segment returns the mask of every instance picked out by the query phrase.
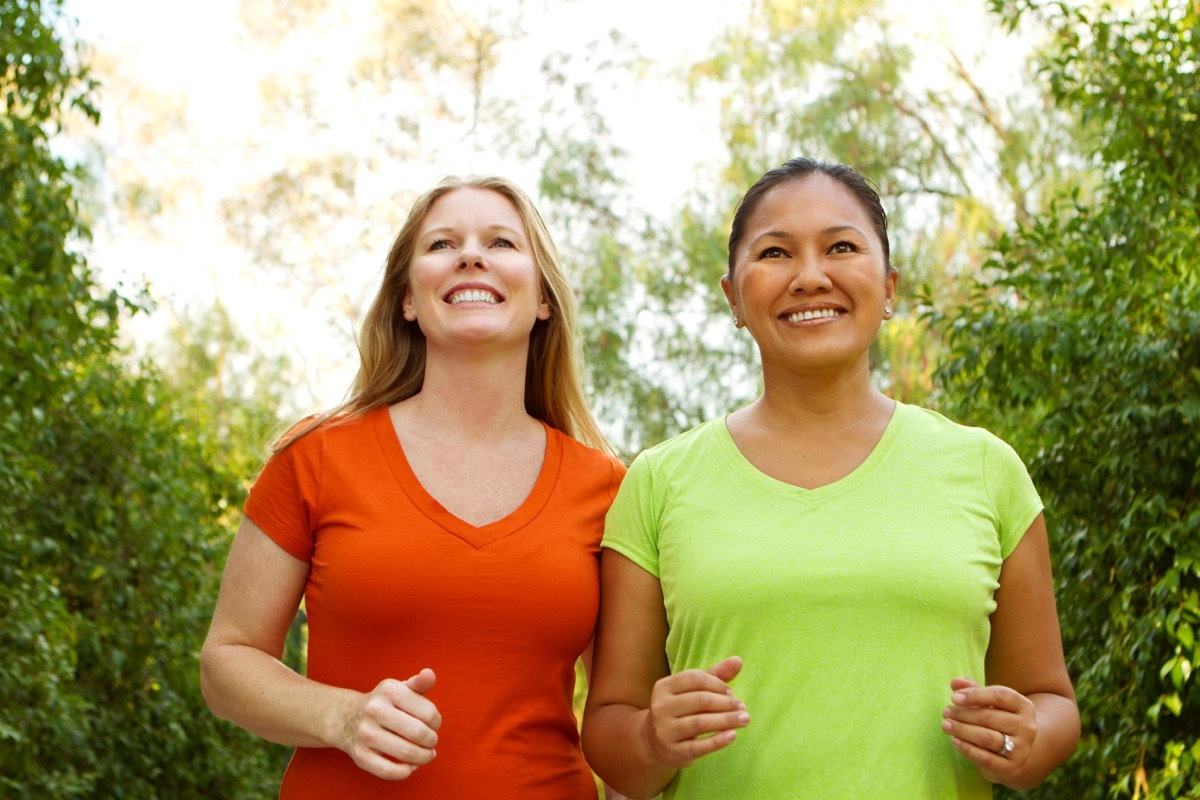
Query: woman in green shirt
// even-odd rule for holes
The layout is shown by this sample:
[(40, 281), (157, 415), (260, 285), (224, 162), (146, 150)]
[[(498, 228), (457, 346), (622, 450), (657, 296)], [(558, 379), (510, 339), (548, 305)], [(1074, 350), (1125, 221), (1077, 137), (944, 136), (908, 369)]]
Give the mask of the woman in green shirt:
[(721, 280), (737, 327), (747, 329), (760, 350), (764, 392), (754, 403), (646, 451), (635, 460), (608, 515), (604, 545), (600, 623), (583, 733), (585, 754), (601, 778), (630, 797), (705, 798), (988, 798), (994, 782), (1020, 789), (1038, 784), (1074, 750), (1080, 718), (1062, 652), (1041, 502), (1016, 452), (988, 432), (958, 425), (931, 411), (894, 402), (870, 382), (869, 349), (894, 303), (898, 272), (890, 265), (885, 214), (872, 187), (849, 167), (796, 158), (763, 176), (742, 200), (731, 229), (728, 274)]

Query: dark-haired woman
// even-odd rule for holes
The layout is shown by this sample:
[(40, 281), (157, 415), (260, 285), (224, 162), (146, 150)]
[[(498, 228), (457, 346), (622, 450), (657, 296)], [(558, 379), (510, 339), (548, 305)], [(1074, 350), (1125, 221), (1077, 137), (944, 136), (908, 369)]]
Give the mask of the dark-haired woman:
[(729, 272), (721, 281), (737, 326), (749, 330), (761, 355), (764, 393), (750, 405), (646, 451), (635, 460), (607, 517), (602, 566), (602, 602), (593, 676), (584, 723), (584, 751), (600, 777), (630, 797), (703, 798), (834, 798), (908, 800), (987, 799), (995, 782), (1018, 788), (1036, 785), (1071, 753), (1079, 736), (1079, 717), (1061, 646), (1041, 502), (1018, 455), (997, 437), (885, 397), (869, 379), (869, 350), (883, 321), (892, 315), (898, 275), (890, 263), (884, 210), (871, 186), (849, 167), (796, 158), (763, 176), (741, 201), (730, 236)]

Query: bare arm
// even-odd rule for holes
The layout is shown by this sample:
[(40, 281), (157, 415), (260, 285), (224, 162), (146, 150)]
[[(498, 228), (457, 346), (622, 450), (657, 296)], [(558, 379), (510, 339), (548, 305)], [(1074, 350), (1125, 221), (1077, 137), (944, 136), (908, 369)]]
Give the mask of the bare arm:
[[(592, 676), (592, 668), (594, 652), (594, 638), (585, 649), (580, 658), (582, 662), (585, 676), (590, 691)], [(604, 784), (602, 798), (605, 800), (630, 800), (626, 796), (622, 794), (608, 784)]]
[(607, 784), (632, 798), (654, 798), (679, 770), (702, 756), (730, 745), (736, 737), (735, 729), (749, 724), (747, 711), (726, 684), (741, 671), (741, 659), (729, 658), (706, 671), (688, 670), (671, 676), (665, 653), (667, 627), (660, 581), (624, 556), (608, 549), (603, 552), (601, 571), (601, 607), (594, 657), (594, 671), (584, 715), (583, 748), (590, 765)]
[(213, 620), (201, 653), (201, 688), (212, 712), (268, 740), (289, 746), (318, 747), (336, 746), (348, 753), (360, 767), (382, 778), (402, 779), (433, 758), (440, 718), (434, 705), (422, 695), (433, 687), (434, 673), (426, 669), (406, 681), (386, 680), (369, 693), (320, 684), (298, 674), (280, 662), (286, 635), (307, 582), (309, 565), (285, 552), (250, 519), (243, 518), (229, 555)]
[[(945, 711), (943, 727), (953, 738), (955, 746), (977, 765), (985, 779), (1020, 790), (1038, 785), (1073, 753), (1080, 734), (1080, 720), (1072, 685), (1066, 669), (1054, 596), (1045, 522), (1040, 514), (1001, 568), (986, 664), (988, 686), (980, 687), (965, 678), (952, 681), (952, 701)], [(1012, 741), (1014, 750), (1006, 755), (999, 754), (1006, 733)]]

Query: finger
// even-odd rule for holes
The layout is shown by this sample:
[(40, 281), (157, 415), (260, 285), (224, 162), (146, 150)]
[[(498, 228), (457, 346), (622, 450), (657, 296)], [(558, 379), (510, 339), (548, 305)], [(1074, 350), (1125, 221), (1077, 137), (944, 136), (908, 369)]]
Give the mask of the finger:
[[(996, 768), (1021, 763), (1027, 758), (1037, 734), (1036, 729), (1028, 730), (1020, 725), (1021, 718), (999, 712), (993, 712), (987, 722), (980, 724), (949, 719), (943, 721), (942, 728), (953, 740), (994, 756), (1000, 761), (995, 763)], [(982, 765), (994, 763), (990, 759), (973, 759)]]
[[(397, 763), (419, 766), (430, 763), (437, 755), (432, 746), (423, 746), (414, 740), (420, 737), (402, 734), (376, 727), (364, 730), (360, 740), (367, 749)], [(436, 733), (432, 736), (436, 744)], [(433, 734), (427, 728), (423, 731)]]
[(943, 715), (945, 719), (998, 731), (1013, 731), (1024, 725), (1020, 716), (1009, 711), (989, 706), (976, 707), (968, 706), (949, 706), (943, 709)]
[[(423, 668), (420, 672), (406, 680), (404, 685), (421, 695), (427, 694), (434, 686), (436, 682), (436, 676), (432, 669)], [(433, 715), (429, 717), (419, 717), (435, 731), (439, 729), (442, 721), (440, 714), (433, 705)]]
[[(407, 697), (394, 698), (385, 691), (377, 691), (368, 696), (363, 706), (360, 736), (367, 735), (371, 736), (372, 746), (377, 747), (384, 735), (404, 738), (420, 747), (431, 748), (437, 745), (438, 739), (436, 729), (413, 713), (405, 705), (406, 701), (410, 704), (417, 700), (428, 703), (425, 699), (406, 689)], [(435, 707), (432, 713), (436, 721), (441, 722)]]
[(974, 680), (967, 678), (956, 677), (951, 682), (952, 691), (959, 691), (964, 689), (975, 688), (979, 687), (981, 685)]
[(966, 688), (953, 692), (951, 700), (954, 705), (962, 707), (992, 707), (1018, 713), (1030, 702), (1025, 696), (1010, 687), (999, 685), (990, 685)]
[(418, 770), (418, 764), (398, 762), (380, 753), (364, 749), (361, 753), (355, 753), (353, 757), (356, 764), (365, 771), (384, 780), (405, 780)]
[(430, 761), (437, 755), (434, 751), (405, 740), (395, 733), (380, 725), (374, 717), (380, 709), (370, 704), (374, 703), (396, 713), (384, 697), (371, 695), (363, 707), (363, 713), (347, 752), (359, 767), (372, 774), (387, 780), (400, 780), (409, 777), (417, 767)]
[(1016, 739), (1013, 752), (1005, 754), (1000, 751), (1004, 743), (1004, 735), (994, 731), (984, 731), (983, 742), (980, 738), (970, 739), (955, 736), (951, 737), (952, 745), (982, 769), (997, 773), (1009, 772), (1025, 760), (1018, 755)]
[(708, 670), (708, 673), (727, 683), (737, 676), (743, 668), (743, 662), (741, 658), (736, 656), (732, 656), (714, 665)]
[(685, 692), (662, 692), (657, 695), (652, 694), (651, 705), (678, 717), (694, 714), (722, 712), (733, 712), (746, 709), (741, 700), (731, 693), (724, 691), (694, 690)]
[(945, 718), (942, 724), (942, 730), (955, 738), (989, 751), (997, 751), (1003, 743), (1003, 734), (993, 727), (970, 722)]
[(669, 740), (681, 742), (746, 727), (750, 722), (750, 717), (743, 704), (739, 709), (731, 712), (695, 714), (678, 718), (668, 723), (666, 727), (670, 729)]
[(398, 741), (406, 741), (419, 748), (434, 749), (440, 740), (437, 731), (426, 723), (400, 710), (392, 709), (383, 712), (378, 720), (378, 725), (392, 737), (398, 737)]
[(719, 695), (732, 696), (732, 691), (724, 680), (708, 671), (696, 669), (690, 669), (664, 677), (655, 684), (671, 694), (683, 695), (692, 692), (709, 692)]
[(433, 687), (436, 681), (436, 676), (432, 669), (424, 668), (417, 674), (406, 680), (405, 683), (409, 688), (418, 693), (423, 695), (428, 693)]
[(678, 757), (676, 763), (688, 764), (704, 756), (723, 749), (733, 743), (738, 738), (735, 730), (725, 730), (712, 735), (680, 742), (673, 747)]
[[(418, 720), (434, 732), (441, 726), (441, 716), (435, 704), (417, 691), (409, 687), (408, 682), (415, 681), (427, 690), (433, 686), (433, 674), (431, 670), (422, 670), (422, 672), (404, 682), (393, 680), (384, 680), (375, 691), (384, 696), (392, 707)], [(397, 719), (394, 715), (384, 714), (385, 718), (393, 721)], [(389, 723), (384, 726), (394, 729)]]

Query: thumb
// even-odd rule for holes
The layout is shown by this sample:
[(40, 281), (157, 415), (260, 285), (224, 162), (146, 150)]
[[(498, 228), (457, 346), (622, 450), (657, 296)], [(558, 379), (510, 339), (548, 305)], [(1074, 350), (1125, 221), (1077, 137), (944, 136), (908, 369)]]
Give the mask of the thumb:
[(430, 691), (433, 687), (436, 681), (435, 673), (430, 668), (424, 668), (418, 673), (405, 681), (405, 685), (412, 690), (423, 695)]
[(966, 678), (954, 678), (951, 682), (951, 687), (952, 691), (958, 691), (970, 688), (978, 688), (979, 684), (973, 680)]
[(741, 671), (743, 667), (743, 662), (741, 658), (736, 656), (732, 656), (720, 662), (711, 667), (708, 672), (727, 683), (737, 676)]

